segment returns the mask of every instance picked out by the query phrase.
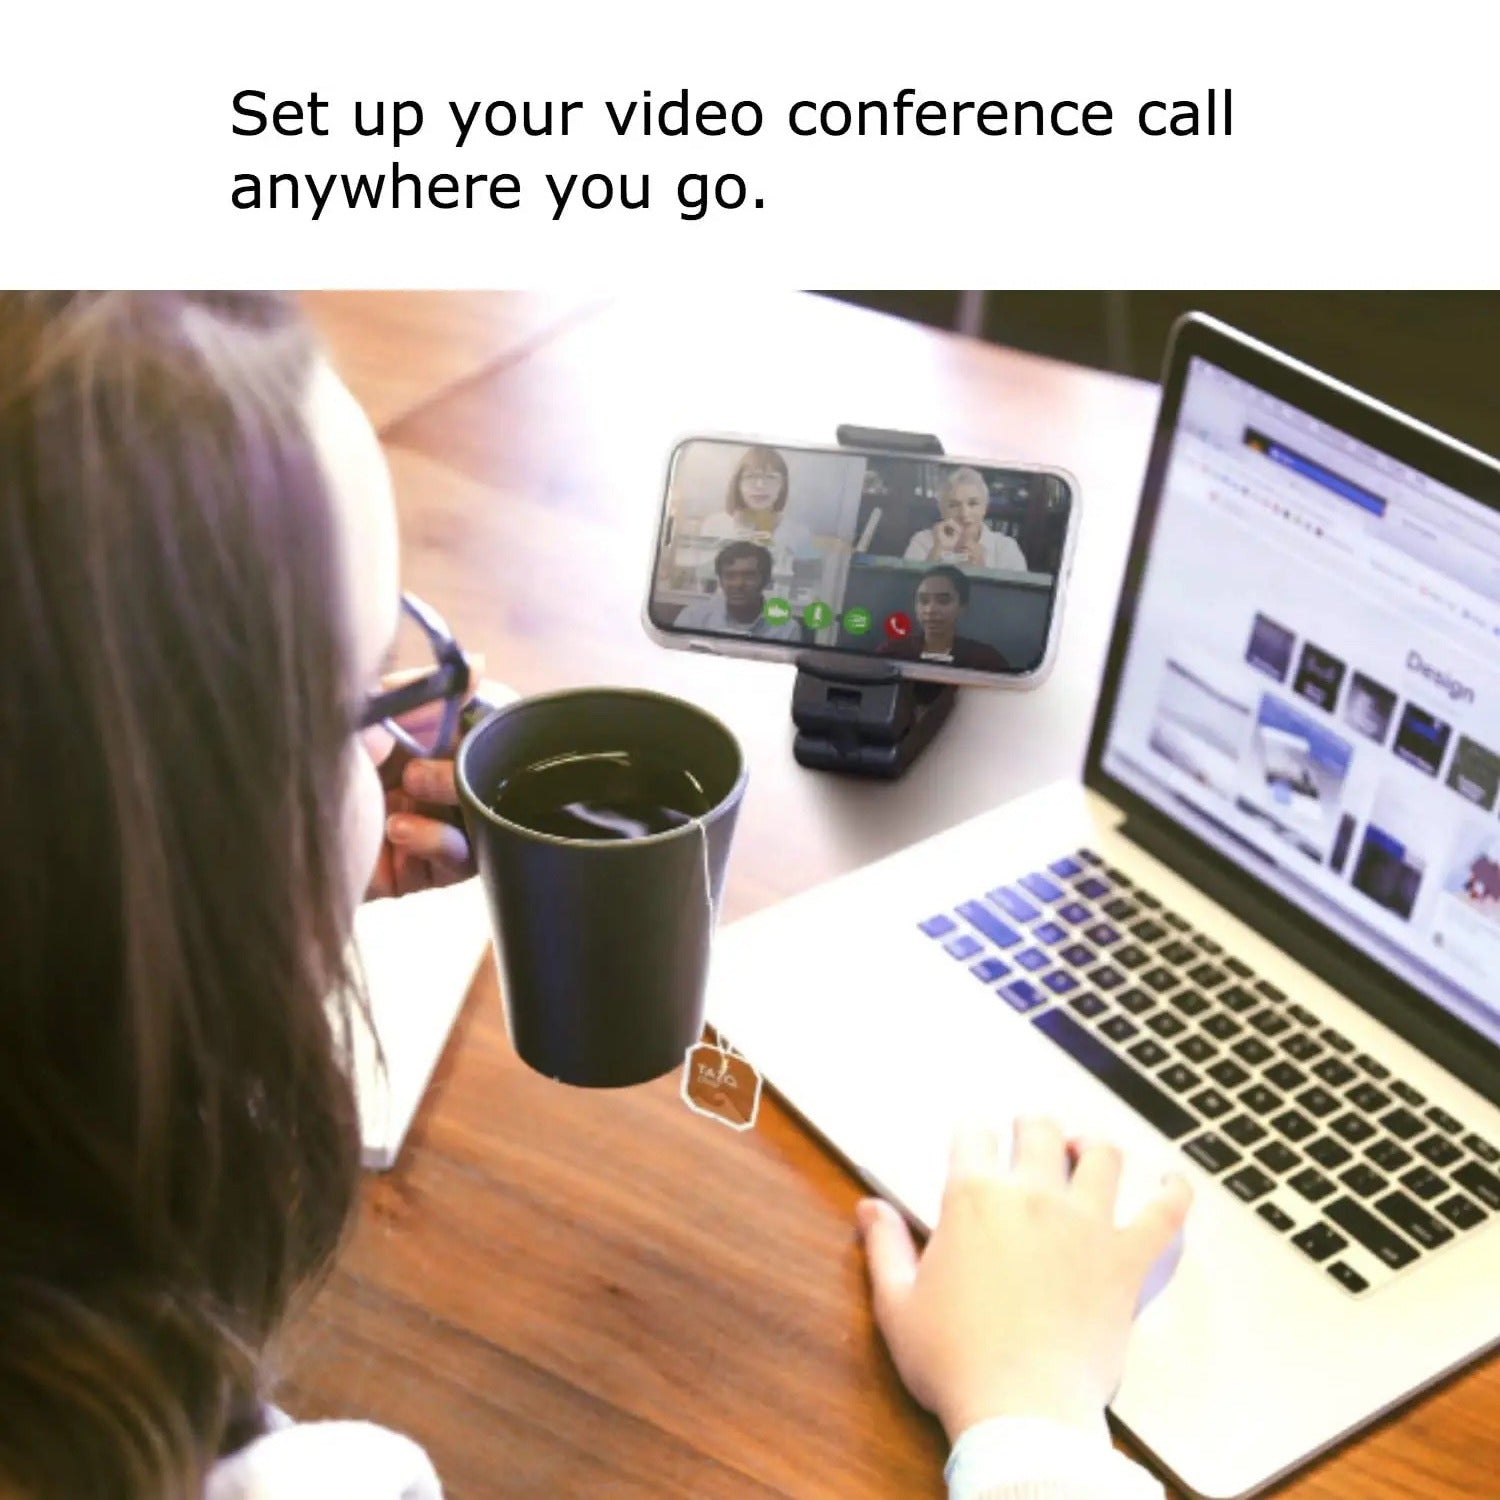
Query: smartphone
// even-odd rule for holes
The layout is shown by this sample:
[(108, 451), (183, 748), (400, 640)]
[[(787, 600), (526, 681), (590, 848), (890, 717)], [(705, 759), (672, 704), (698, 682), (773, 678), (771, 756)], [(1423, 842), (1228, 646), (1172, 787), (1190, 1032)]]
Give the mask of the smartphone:
[(679, 440), (669, 459), (643, 617), (647, 632), (663, 646), (782, 661), (810, 655), (891, 662), (910, 678), (1015, 688), (1033, 687), (1045, 679), (1055, 656), (1080, 509), (1078, 482), (1064, 469), (943, 455), (779, 442), (727, 435), (704, 435)]

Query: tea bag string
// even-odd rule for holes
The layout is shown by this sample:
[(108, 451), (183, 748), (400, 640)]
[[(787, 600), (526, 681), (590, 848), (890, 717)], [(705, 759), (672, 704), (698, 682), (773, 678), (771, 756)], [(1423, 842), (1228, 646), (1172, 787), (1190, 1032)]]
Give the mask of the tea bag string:
[[(702, 815), (695, 815), (692, 820), (699, 834), (704, 897), (707, 909), (708, 956), (705, 971), (705, 987), (711, 980), (711, 972), (714, 934), (716, 929), (717, 911), (713, 898), (708, 835), (706, 823)], [(716, 1027), (715, 1032), (720, 1052), (727, 1059), (735, 1051), (721, 1030)]]

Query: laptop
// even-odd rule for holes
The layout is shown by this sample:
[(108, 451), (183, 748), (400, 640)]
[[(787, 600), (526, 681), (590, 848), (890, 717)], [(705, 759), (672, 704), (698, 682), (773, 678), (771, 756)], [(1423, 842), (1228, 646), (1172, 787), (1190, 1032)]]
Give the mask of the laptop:
[[(1168, 1168), (1186, 1172), (1196, 1190), (1173, 1276), (1141, 1312), (1112, 1415), (1178, 1484), (1205, 1498), (1251, 1495), (1497, 1344), (1500, 1328), (1500, 467), (1488, 459), (1211, 320), (1192, 315), (1173, 330), (1154, 440), (1082, 777), (1054, 784), (724, 930), (716, 945), (709, 1017), (867, 1183), (929, 1229), (938, 1216), (951, 1132), (961, 1116), (1040, 1112), (1124, 1146), (1137, 1198)], [(764, 954), (797, 954), (797, 985), (765, 983)]]

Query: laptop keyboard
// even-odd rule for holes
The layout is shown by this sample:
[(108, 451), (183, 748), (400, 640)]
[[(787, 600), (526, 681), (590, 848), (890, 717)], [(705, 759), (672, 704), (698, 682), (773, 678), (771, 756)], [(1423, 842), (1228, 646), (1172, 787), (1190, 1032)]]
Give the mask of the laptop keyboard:
[(1273, 1231), (1350, 1294), (1365, 1293), (1500, 1212), (1500, 1151), (1316, 1016), (1088, 848), (919, 923), (921, 930), (1219, 1182)]

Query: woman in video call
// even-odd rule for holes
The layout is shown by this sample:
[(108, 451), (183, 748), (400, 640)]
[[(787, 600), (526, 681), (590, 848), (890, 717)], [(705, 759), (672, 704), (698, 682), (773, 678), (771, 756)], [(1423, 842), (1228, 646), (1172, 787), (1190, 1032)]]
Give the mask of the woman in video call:
[[(359, 1200), (358, 1121), (338, 1042), (357, 994), (346, 946), (357, 901), (448, 882), (473, 873), (464, 835), (413, 808), (456, 804), (452, 760), (411, 760), (387, 793), (378, 774), (388, 737), (357, 729), (398, 618), (397, 532), (388, 471), (370, 423), (316, 347), (293, 302), (258, 295), (0, 294), (0, 824), (8, 840), (0, 881), (0, 1488), (4, 1500), (432, 1500), (441, 1489), (417, 1444), (365, 1421), (294, 1423), (270, 1406), (277, 1335), (332, 1262)], [(895, 1209), (871, 1199), (859, 1205), (877, 1316), (902, 1379), (953, 1440), (952, 1496), (1159, 1496), (1159, 1487), (1110, 1448), (1102, 1411), (1120, 1376), (1135, 1303), (1147, 1270), (1182, 1222), (1188, 1189), (1177, 1179), (1127, 1228), (1113, 1226), (1119, 1153), (1031, 1118), (1018, 1124), (1008, 1168), (990, 1134), (959, 1133), (941, 1222), (920, 1256)]]
[(778, 572), (788, 571), (793, 558), (817, 558), (818, 549), (810, 529), (786, 513), (790, 497), (789, 474), (785, 459), (777, 450), (764, 446), (752, 446), (742, 455), (727, 488), (724, 511), (705, 516), (698, 529), (699, 537), (724, 541), (754, 541), (771, 551)]
[(1017, 541), (989, 527), (985, 520), (990, 502), (989, 486), (978, 470), (965, 466), (947, 472), (939, 496), (940, 521), (932, 528), (919, 531), (911, 538), (904, 555), (906, 560), (958, 563), (985, 569), (1027, 571), (1027, 561)]
[(957, 667), (993, 671), (1011, 671), (1010, 664), (998, 650), (987, 644), (957, 634), (958, 621), (970, 598), (971, 582), (958, 567), (941, 564), (924, 572), (918, 582), (913, 605), (918, 629), (904, 640), (887, 640), (877, 649), (877, 654), (908, 660), (934, 660)]

